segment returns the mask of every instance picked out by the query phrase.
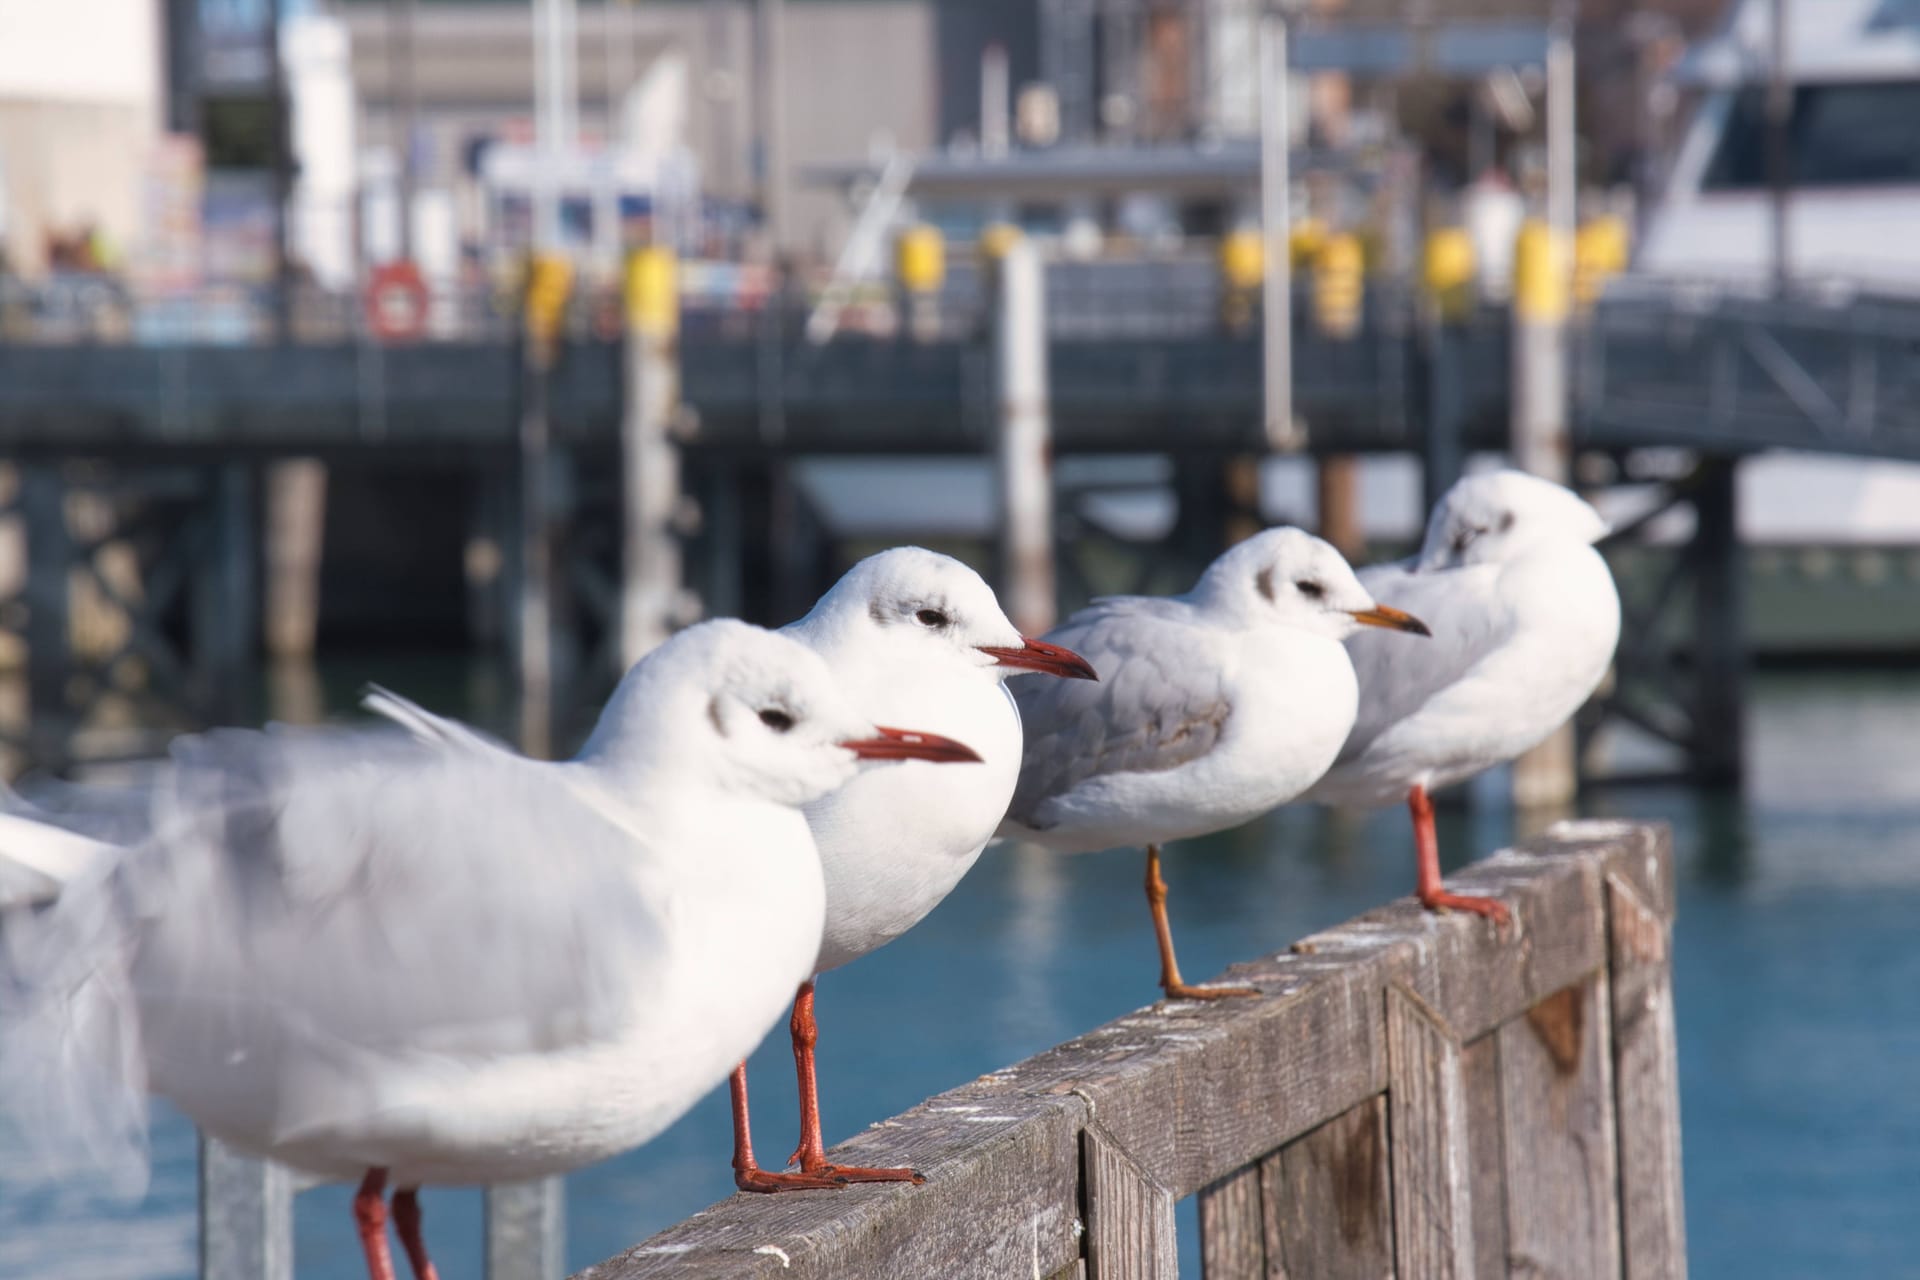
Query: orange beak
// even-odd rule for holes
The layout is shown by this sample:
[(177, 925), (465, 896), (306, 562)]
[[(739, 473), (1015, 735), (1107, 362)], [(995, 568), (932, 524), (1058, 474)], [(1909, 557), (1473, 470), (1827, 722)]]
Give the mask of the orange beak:
[(1023, 647), (980, 646), (981, 651), (994, 657), (999, 665), (1040, 672), (1065, 678), (1098, 680), (1097, 672), (1083, 657), (1064, 647), (1025, 637)]
[(1376, 605), (1373, 609), (1351, 611), (1351, 616), (1364, 625), (1393, 629), (1421, 636), (1432, 636), (1428, 626), (1408, 613), (1383, 605)]
[(876, 726), (876, 737), (850, 740), (838, 743), (863, 760), (919, 760), (937, 763), (980, 763), (983, 758), (963, 743), (940, 735)]

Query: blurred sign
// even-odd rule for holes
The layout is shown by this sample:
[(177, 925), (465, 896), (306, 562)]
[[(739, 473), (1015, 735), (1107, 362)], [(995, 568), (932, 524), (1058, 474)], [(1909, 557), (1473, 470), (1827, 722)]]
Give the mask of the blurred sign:
[(162, 137), (147, 159), (141, 189), (141, 235), (134, 248), (133, 271), (138, 289), (149, 295), (178, 295), (192, 292), (200, 285), (202, 274), (202, 202), (204, 191), (204, 158), (200, 141), (192, 135), (175, 134)]
[(368, 284), (364, 300), (367, 322), (376, 336), (386, 342), (404, 342), (417, 340), (425, 330), (430, 300), (428, 291), (418, 266), (409, 260), (386, 263), (374, 270)]

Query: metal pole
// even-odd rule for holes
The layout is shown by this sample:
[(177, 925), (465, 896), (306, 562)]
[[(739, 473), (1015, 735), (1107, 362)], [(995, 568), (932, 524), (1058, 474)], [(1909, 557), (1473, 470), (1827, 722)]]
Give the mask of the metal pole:
[(1292, 301), (1290, 199), (1287, 24), (1283, 12), (1271, 9), (1263, 15), (1259, 34), (1261, 207), (1264, 239), (1263, 272), (1263, 377), (1265, 434), (1270, 447), (1277, 450), (1296, 449), (1302, 443), (1294, 425), (1292, 381)]
[(786, 245), (786, 159), (784, 63), (784, 0), (757, 0), (756, 49), (758, 94), (756, 103), (760, 149), (760, 194), (764, 234), (776, 262)]
[(996, 405), (995, 462), (1001, 536), (1000, 592), (1014, 623), (1030, 635), (1048, 630), (1056, 616), (1053, 533), (1053, 498), (1050, 466), (1051, 432), (1048, 381), (1044, 267), (1037, 248), (1023, 237), (1008, 246), (997, 264), (994, 346)]
[(681, 552), (674, 525), (681, 496), (679, 453), (671, 434), (679, 402), (677, 347), (678, 294), (672, 250), (654, 246), (637, 251), (629, 265), (626, 379), (622, 437), (625, 480), (622, 612), (619, 653), (623, 672), (666, 638), (679, 615), (682, 580)]
[(1785, 292), (1791, 271), (1790, 243), (1790, 131), (1793, 106), (1793, 93), (1787, 67), (1788, 36), (1787, 31), (1788, 6), (1785, 0), (1770, 0), (1770, 63), (1765, 102), (1767, 134), (1766, 160), (1771, 209), (1771, 265), (1776, 292)]
[(534, 239), (537, 247), (551, 252), (560, 248), (562, 239), (561, 208), (563, 165), (577, 145), (575, 74), (576, 14), (575, 0), (534, 0), (536, 177), (534, 192)]
[(565, 1213), (563, 1181), (557, 1177), (538, 1181), (488, 1186), (485, 1192), (486, 1243), (484, 1280), (559, 1280), (564, 1274)]
[(199, 1156), (200, 1280), (293, 1280), (292, 1183), (285, 1167), (236, 1154), (216, 1140), (201, 1135)]
[(1009, 58), (1005, 45), (997, 41), (988, 44), (981, 54), (980, 148), (983, 156), (1000, 157), (1006, 154), (1010, 145), (1010, 81)]
[(272, 125), (270, 166), (275, 278), (272, 309), (274, 342), (283, 343), (291, 338), (292, 268), (288, 250), (288, 206), (291, 188), (289, 145), (289, 118), (284, 66), (280, 46), (280, 0), (267, 0), (265, 33)]
[(417, 123), (417, 87), (414, 72), (414, 42), (415, 0), (391, 0), (388, 14), (391, 105), (390, 119), (395, 140), (398, 182), (398, 242), (400, 259), (410, 261), (414, 258), (413, 221), (417, 176), (415, 170), (413, 141)]
[(1575, 58), (1572, 15), (1563, 7), (1550, 27), (1547, 62), (1548, 223), (1558, 244), (1556, 252), (1563, 255), (1557, 269), (1566, 270), (1571, 264), (1565, 257), (1571, 245), (1577, 216), (1577, 143), (1575, 113)]

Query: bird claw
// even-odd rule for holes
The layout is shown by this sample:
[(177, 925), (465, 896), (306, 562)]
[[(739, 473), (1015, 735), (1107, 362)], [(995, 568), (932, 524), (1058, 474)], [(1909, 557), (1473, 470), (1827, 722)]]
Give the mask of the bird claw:
[(1507, 907), (1496, 899), (1441, 891), (1421, 898), (1423, 907), (1434, 911), (1461, 910), (1480, 915), (1490, 920), (1504, 932), (1512, 924), (1512, 917)]
[(1256, 988), (1248, 986), (1198, 986), (1182, 982), (1162, 984), (1167, 1000), (1194, 1000), (1201, 1001), (1240, 997), (1256, 997), (1262, 993)]
[(772, 1172), (756, 1168), (735, 1171), (736, 1188), (744, 1192), (768, 1194), (795, 1190), (818, 1189), (842, 1189), (851, 1179), (826, 1173), (788, 1172)]

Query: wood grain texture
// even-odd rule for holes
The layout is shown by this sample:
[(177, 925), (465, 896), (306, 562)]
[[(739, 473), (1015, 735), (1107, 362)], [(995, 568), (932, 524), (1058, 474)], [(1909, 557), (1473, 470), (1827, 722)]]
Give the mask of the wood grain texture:
[[(1504, 934), (1474, 916), (1428, 914), (1404, 899), (1222, 975), (1263, 989), (1255, 1000), (1156, 1004), (939, 1096), (835, 1149), (845, 1163), (915, 1165), (930, 1176), (926, 1187), (862, 1186), (835, 1192), (731, 1198), (583, 1274), (601, 1280), (653, 1277), (906, 1277), (1071, 1276), (1084, 1258), (1097, 1280), (1081, 1214), (1101, 1164), (1083, 1159), (1084, 1132), (1099, 1131), (1098, 1154), (1132, 1168), (1153, 1221), (1172, 1200), (1208, 1188), (1203, 1211), (1211, 1280), (1290, 1275), (1283, 1202), (1274, 1199), (1316, 1147), (1292, 1145), (1365, 1106), (1385, 1107), (1390, 1138), (1387, 1206), (1401, 1277), (1451, 1277), (1505, 1270), (1514, 1226), (1505, 1192), (1515, 1108), (1527, 1125), (1537, 1098), (1505, 1089), (1509, 1041), (1534, 1054), (1513, 1069), (1570, 1060), (1584, 1088), (1594, 1073), (1595, 1028), (1618, 1026), (1619, 1169), (1630, 1184), (1620, 1214), (1640, 1276), (1680, 1274), (1679, 1156), (1665, 928), (1673, 906), (1669, 835), (1655, 825), (1572, 822), (1477, 864), (1451, 882), (1459, 890), (1497, 893), (1515, 909), (1521, 928)], [(1261, 1200), (1260, 1254), (1255, 1258), (1243, 1206), (1252, 1190)], [(1570, 987), (1590, 992), (1578, 1010), (1541, 1002)], [(1609, 963), (1630, 965), (1617, 984), (1601, 983)], [(1583, 1119), (1571, 1132), (1600, 1133)]]
[(1686, 1267), (1675, 1029), (1671, 984), (1669, 923), (1622, 877), (1610, 874), (1607, 883), (1610, 928), (1612, 1041), (1621, 1191), (1620, 1216), (1624, 1272), (1628, 1280), (1684, 1280)]
[(1085, 1166), (1086, 1254), (1088, 1280), (1178, 1280), (1174, 1195), (1148, 1175), (1100, 1125), (1091, 1123), (1082, 1134)]
[(1483, 1279), (1507, 1275), (1507, 1230), (1505, 1196), (1505, 1159), (1498, 1034), (1496, 1030), (1463, 1047), (1462, 1071), (1468, 1111), (1469, 1177), (1472, 1199), (1474, 1273)]
[(1267, 1280), (1261, 1168), (1258, 1164), (1245, 1166), (1221, 1180), (1201, 1189), (1197, 1196), (1203, 1280)]
[(1391, 1280), (1395, 1272), (1387, 1097), (1378, 1094), (1293, 1142), (1261, 1165), (1268, 1276), (1275, 1280)]
[(1397, 983), (1385, 992), (1391, 1082), (1389, 1096), (1392, 1137), (1392, 1195), (1395, 1249), (1399, 1276), (1423, 1280), (1461, 1280), (1474, 1274), (1466, 1094), (1462, 1077), (1461, 1046), (1449, 1027), (1418, 995)]
[(1619, 1227), (1613, 1080), (1606, 974), (1551, 995), (1498, 1031), (1509, 1273), (1527, 1276), (1576, 1276), (1592, 1280), (1607, 1280), (1620, 1274)]
[(847, 1163), (883, 1166), (910, 1162), (928, 1177), (926, 1186), (862, 1185), (834, 1191), (755, 1195), (738, 1194), (579, 1274), (583, 1280), (633, 1280), (666, 1276), (707, 1280), (780, 1276), (782, 1280), (936, 1276), (996, 1280), (1009, 1275), (1050, 1275), (1080, 1259), (1080, 1132), (1087, 1120), (1085, 1103), (1071, 1096), (1028, 1098), (990, 1096), (978, 1080), (939, 1096), (830, 1150), (829, 1157)]

